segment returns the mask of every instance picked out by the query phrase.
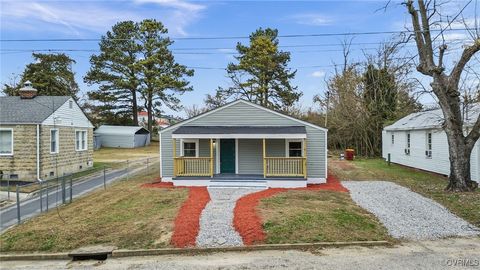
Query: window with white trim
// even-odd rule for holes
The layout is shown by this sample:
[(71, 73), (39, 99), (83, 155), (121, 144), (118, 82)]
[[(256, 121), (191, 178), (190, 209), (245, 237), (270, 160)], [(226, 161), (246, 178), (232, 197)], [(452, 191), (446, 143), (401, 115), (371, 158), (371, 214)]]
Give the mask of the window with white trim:
[(301, 140), (291, 140), (287, 141), (287, 153), (288, 157), (302, 157), (303, 155), (303, 144)]
[(58, 129), (50, 129), (50, 153), (52, 154), (59, 153), (59, 133)]
[(425, 154), (427, 158), (432, 158), (432, 134), (431, 132), (427, 132), (426, 135), (426, 149)]
[(197, 157), (198, 154), (197, 149), (197, 141), (184, 141), (182, 142), (183, 150), (183, 156), (186, 157)]
[(82, 151), (87, 150), (87, 131), (83, 130), (78, 130), (80, 131), (75, 131), (75, 147), (77, 151)]
[(406, 155), (410, 155), (411, 138), (411, 135), (409, 131), (406, 135), (406, 144), (405, 153)]
[(0, 155), (13, 155), (13, 129), (0, 129)]

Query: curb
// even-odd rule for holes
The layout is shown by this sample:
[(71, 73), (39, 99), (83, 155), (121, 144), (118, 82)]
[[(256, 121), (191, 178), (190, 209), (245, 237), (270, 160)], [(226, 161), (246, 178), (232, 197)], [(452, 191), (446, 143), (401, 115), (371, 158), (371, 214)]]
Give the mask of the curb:
[(67, 260), (70, 258), (67, 253), (49, 253), (39, 254), (33, 253), (31, 254), (1, 254), (0, 257), (0, 261), (20, 261), (39, 260)]
[[(204, 254), (218, 252), (232, 252), (272, 250), (303, 250), (336, 247), (361, 246), (363, 247), (392, 246), (394, 243), (387, 241), (354, 241), (352, 242), (328, 242), (308, 243), (286, 244), (270, 244), (246, 246), (234, 247), (221, 247), (199, 248), (172, 248), (150, 249), (146, 249), (128, 250), (124, 249), (114, 250), (109, 257), (115, 258), (141, 256), (175, 255), (182, 254)], [(58, 253), (34, 254), (20, 254), (18, 255), (0, 254), (0, 261), (40, 260), (67, 260), (72, 258), (68, 253)]]

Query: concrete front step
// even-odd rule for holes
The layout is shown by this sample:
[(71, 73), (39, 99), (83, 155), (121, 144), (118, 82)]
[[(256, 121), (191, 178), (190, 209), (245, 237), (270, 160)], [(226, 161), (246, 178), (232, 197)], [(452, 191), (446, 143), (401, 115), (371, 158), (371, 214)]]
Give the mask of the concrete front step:
[(267, 181), (261, 180), (211, 180), (209, 183), (208, 187), (215, 188), (243, 188), (262, 189), (266, 189), (267, 187)]

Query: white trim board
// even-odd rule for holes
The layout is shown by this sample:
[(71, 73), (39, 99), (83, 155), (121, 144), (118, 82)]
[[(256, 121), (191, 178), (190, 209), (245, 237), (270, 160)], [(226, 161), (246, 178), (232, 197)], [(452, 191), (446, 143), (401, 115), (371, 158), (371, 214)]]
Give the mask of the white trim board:
[(238, 156), (239, 158), (238, 151), (239, 153), (238, 148), (239, 150), (238, 145), (238, 139), (235, 139), (235, 173), (238, 174), (239, 174), (239, 163)]
[(202, 114), (196, 116), (186, 120), (179, 123), (166, 128), (159, 131), (159, 133), (162, 133), (169, 130), (182, 126), (191, 122), (198, 119), (202, 118), (211, 114), (217, 112), (234, 105), (239, 103), (243, 103), (249, 105), (250, 105), (263, 110), (280, 116), (297, 122), (307, 126), (328, 132), (328, 129), (321, 127), (315, 125), (305, 121), (301, 120), (295, 118), (275, 111), (264, 107), (257, 104), (252, 103), (245, 100), (240, 99), (238, 100), (230, 103), (212, 110)]
[(208, 139), (212, 138), (225, 139), (264, 139), (262, 138), (269, 139), (302, 139), (307, 138), (307, 134), (172, 134), (172, 138), (177, 139)]

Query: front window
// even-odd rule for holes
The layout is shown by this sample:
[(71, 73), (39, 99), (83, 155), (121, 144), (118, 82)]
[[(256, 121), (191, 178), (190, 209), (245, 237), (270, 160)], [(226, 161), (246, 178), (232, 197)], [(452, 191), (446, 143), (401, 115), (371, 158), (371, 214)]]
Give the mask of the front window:
[(197, 156), (196, 143), (197, 142), (183, 142), (183, 156), (188, 157), (195, 157)]
[(11, 129), (0, 129), (0, 155), (13, 155), (13, 130)]
[(427, 158), (431, 158), (432, 156), (432, 134), (431, 132), (427, 132), (426, 139), (426, 151), (425, 153)]
[(410, 140), (411, 138), (410, 133), (407, 133), (406, 136), (406, 144), (405, 153), (406, 155), (410, 155), (410, 145), (411, 141)]
[(300, 141), (289, 141), (288, 144), (288, 156), (291, 157), (301, 157), (302, 155), (302, 142)]
[(87, 131), (76, 131), (75, 134), (75, 138), (76, 150), (78, 151), (82, 151), (87, 150)]
[(59, 151), (58, 140), (59, 142), (59, 136), (58, 129), (51, 129), (50, 132), (50, 153), (58, 153)]

